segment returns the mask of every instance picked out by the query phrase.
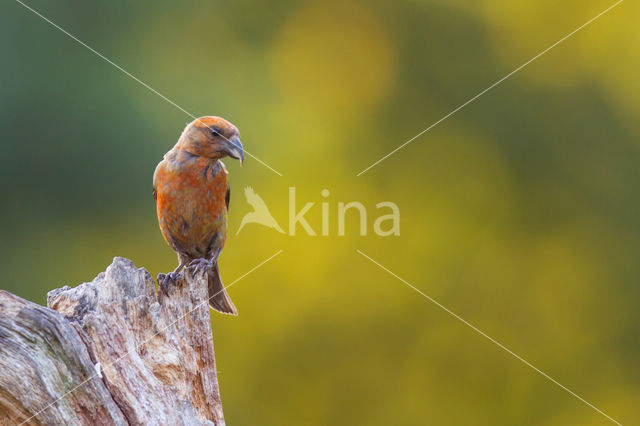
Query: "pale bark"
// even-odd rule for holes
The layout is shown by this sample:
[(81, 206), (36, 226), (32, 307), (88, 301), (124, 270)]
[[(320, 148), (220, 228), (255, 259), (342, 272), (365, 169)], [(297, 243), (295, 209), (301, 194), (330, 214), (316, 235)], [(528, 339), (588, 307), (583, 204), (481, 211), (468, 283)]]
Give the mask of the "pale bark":
[(0, 290), (0, 424), (79, 425), (224, 425), (224, 421), (217, 378), (209, 310), (206, 277), (188, 267), (168, 289), (168, 296), (156, 290), (154, 280), (144, 268), (137, 269), (128, 259), (115, 258), (112, 264), (92, 281), (74, 288), (64, 287), (48, 293), (48, 309)]

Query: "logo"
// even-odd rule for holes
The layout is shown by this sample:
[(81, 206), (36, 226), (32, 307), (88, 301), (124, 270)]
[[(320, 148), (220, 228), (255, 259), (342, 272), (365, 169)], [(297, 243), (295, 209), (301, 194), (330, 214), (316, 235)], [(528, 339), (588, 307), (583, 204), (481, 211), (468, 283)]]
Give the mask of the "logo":
[(272, 228), (283, 234), (285, 233), (272, 215), (263, 199), (250, 187), (246, 187), (244, 193), (248, 204), (252, 206), (254, 211), (248, 213), (243, 217), (239, 228), (236, 235), (240, 232), (245, 225), (251, 223), (255, 223)]
[[(280, 233), (295, 236), (298, 224), (310, 237), (319, 235), (304, 216), (315, 206), (316, 202), (307, 202), (300, 210), (296, 210), (296, 187), (289, 187), (289, 210), (288, 233), (282, 229), (262, 198), (250, 187), (246, 187), (244, 193), (248, 203), (254, 210), (245, 214), (237, 231), (236, 236), (247, 224), (259, 224), (275, 230)], [(394, 202), (385, 201), (376, 204), (376, 214), (387, 210), (387, 214), (379, 215), (373, 223), (373, 232), (379, 236), (400, 236), (400, 212), (398, 207)], [(368, 211), (364, 204), (356, 201), (346, 203), (338, 201), (336, 210), (337, 220), (337, 236), (344, 236), (346, 231), (346, 216), (349, 211), (357, 212), (359, 220), (359, 234), (365, 237), (368, 233)], [(321, 236), (330, 236), (330, 218), (332, 218), (332, 210), (327, 198), (330, 194), (329, 190), (323, 189), (320, 194), (325, 199), (321, 203)]]

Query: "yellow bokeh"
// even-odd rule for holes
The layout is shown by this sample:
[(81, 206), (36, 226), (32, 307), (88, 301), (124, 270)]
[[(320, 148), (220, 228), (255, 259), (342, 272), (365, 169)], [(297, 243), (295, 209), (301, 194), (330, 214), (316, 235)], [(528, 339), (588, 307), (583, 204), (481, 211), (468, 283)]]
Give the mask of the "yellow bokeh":
[[(575, 30), (609, 6), (615, 2), (572, 0), (559, 5), (557, 1), (547, 0), (528, 2), (492, 0), (484, 0), (482, 12), (487, 20), (487, 33), (491, 37), (496, 54), (503, 60), (505, 68), (510, 71), (521, 65)], [(523, 69), (521, 73), (540, 84), (558, 86), (569, 86), (581, 84), (590, 76), (590, 63), (593, 63), (594, 42), (606, 42), (611, 38), (601, 21), (587, 31), (576, 33), (564, 41), (554, 50), (547, 53), (544, 60), (537, 60), (534, 65)], [(609, 13), (623, 13), (619, 9)]]
[(329, 112), (338, 115), (346, 112), (353, 114), (368, 110), (379, 102), (391, 88), (394, 77), (395, 62), (391, 39), (382, 20), (370, 9), (359, 3), (328, 1), (312, 1), (302, 5), (291, 13), (286, 22), (280, 30), (273, 47), (272, 67), (275, 78), (290, 102), (302, 105), (313, 111)]

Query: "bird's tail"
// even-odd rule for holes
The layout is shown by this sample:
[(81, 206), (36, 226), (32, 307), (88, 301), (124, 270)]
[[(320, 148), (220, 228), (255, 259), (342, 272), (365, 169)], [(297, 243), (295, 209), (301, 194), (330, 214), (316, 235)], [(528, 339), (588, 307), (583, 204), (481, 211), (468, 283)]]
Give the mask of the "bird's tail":
[(208, 285), (209, 303), (210, 307), (217, 311), (225, 314), (236, 315), (238, 314), (237, 310), (231, 299), (227, 293), (221, 280), (219, 269), (216, 261), (214, 267), (209, 270), (208, 275)]

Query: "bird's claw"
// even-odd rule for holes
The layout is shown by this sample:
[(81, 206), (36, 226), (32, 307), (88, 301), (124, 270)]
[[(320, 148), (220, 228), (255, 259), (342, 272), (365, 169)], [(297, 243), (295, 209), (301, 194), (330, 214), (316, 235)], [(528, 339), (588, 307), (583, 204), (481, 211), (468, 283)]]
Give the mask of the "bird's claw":
[(178, 275), (176, 272), (171, 272), (166, 274), (162, 273), (158, 274), (157, 280), (159, 285), (163, 292), (168, 298), (169, 285), (171, 284), (175, 285)]
[(211, 261), (204, 258), (198, 258), (191, 261), (188, 266), (194, 268), (194, 272), (199, 273), (204, 273), (208, 271), (211, 267)]

